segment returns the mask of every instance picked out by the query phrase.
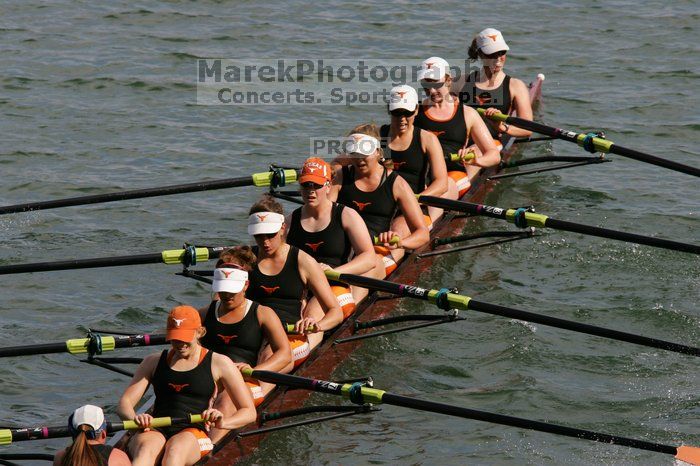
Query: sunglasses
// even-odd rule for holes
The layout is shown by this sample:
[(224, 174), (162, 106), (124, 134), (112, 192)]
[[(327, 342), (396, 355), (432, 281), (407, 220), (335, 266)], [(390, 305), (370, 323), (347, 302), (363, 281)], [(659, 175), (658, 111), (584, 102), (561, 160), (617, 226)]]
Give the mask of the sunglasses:
[(392, 111), (390, 111), (390, 115), (393, 117), (401, 118), (402, 117), (409, 118), (415, 115), (415, 111), (410, 111), (403, 109), (396, 109)]
[(439, 82), (438, 82), (421, 81), (421, 85), (423, 89), (427, 90), (432, 89), (439, 89), (445, 85), (445, 81)]
[(495, 52), (491, 54), (484, 54), (482, 53), (483, 58), (490, 59), (496, 59), (502, 56), (505, 56), (507, 52), (508, 51), (503, 50), (501, 51)]
[(324, 187), (326, 185), (324, 184), (319, 184), (311, 182), (306, 182), (301, 184), (302, 189), (313, 190), (318, 190)]

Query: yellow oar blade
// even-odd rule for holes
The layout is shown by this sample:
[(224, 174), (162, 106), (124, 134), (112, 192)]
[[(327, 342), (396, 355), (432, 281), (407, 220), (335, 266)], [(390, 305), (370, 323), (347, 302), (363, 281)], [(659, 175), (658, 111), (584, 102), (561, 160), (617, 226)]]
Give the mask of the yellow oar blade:
[(686, 463), (700, 466), (700, 448), (696, 447), (688, 446), (681, 446), (677, 448), (677, 452), (675, 458)]

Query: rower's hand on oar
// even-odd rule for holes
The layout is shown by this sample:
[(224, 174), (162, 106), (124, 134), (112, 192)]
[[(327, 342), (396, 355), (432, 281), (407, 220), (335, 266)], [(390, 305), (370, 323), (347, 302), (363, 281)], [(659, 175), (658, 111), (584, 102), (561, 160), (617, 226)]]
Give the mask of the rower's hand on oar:
[(245, 369), (253, 370), (253, 369), (249, 364), (242, 362), (234, 362), (234, 364), (241, 372), (242, 374)]
[[(496, 122), (489, 120), (486, 122), (493, 124), (497, 129), (499, 133), (506, 133), (510, 126), (504, 122)], [(497, 108), (491, 107), (486, 109), (485, 109), (484, 113), (486, 117), (490, 117), (494, 115), (501, 113)]]
[(481, 152), (476, 143), (472, 145), (464, 148), (459, 149), (458, 154), (462, 163), (466, 170), (466, 165), (473, 164), (477, 157), (481, 156)]
[(205, 428), (208, 430), (212, 427), (223, 428), (223, 422), (224, 416), (218, 409), (211, 408), (202, 412), (201, 416), (204, 421)]
[(401, 247), (401, 239), (399, 235), (395, 232), (390, 230), (390, 231), (383, 232), (378, 235), (377, 244), (381, 245), (390, 249), (396, 249)]
[(296, 322), (295, 327), (295, 333), (301, 334), (314, 333), (320, 331), (319, 327), (316, 320), (311, 317), (305, 317)]
[(135, 418), (132, 420), (142, 428), (144, 432), (146, 432), (150, 431), (149, 427), (153, 418), (154, 417), (147, 413), (140, 413), (142, 414), (137, 414)]

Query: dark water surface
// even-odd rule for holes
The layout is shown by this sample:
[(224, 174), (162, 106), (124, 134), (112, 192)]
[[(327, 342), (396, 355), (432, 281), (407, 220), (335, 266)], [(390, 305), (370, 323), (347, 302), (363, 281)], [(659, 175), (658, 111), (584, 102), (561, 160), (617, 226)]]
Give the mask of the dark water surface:
[[(196, 57), (272, 59), (280, 58), (389, 59), (415, 64), (427, 56), (464, 57), (470, 36), (489, 25), (501, 29), (511, 47), (506, 70), (528, 82), (539, 72), (547, 74), (540, 120), (562, 128), (605, 131), (611, 141), (700, 167), (699, 14), (698, 2), (521, 2), (367, 3), (346, 2), (261, 4), (254, 2), (137, 2), (5, 1), (0, 7), (0, 139), (0, 205), (251, 174), (274, 162), (298, 165), (308, 153), (310, 136), (341, 135), (360, 122), (388, 120), (382, 106), (196, 106)], [(473, 313), (467, 322), (376, 339), (351, 356), (335, 376), (373, 375), (378, 386), (397, 393), (670, 444), (700, 443), (696, 358)], [(698, 346), (700, 262), (695, 256), (554, 231), (538, 238), (446, 257), (423, 275), (423, 286), (452, 285), (481, 300)], [(384, 406), (382, 413), (290, 431), (271, 438), (250, 464), (671, 464), (669, 456)], [(226, 244), (247, 242), (244, 213), (261, 190), (245, 188), (4, 216), (0, 217), (0, 264), (158, 252), (188, 243)], [(2, 276), (1, 346), (65, 340), (83, 335), (87, 326), (152, 332), (162, 327), (166, 310), (180, 301), (202, 306), (210, 297), (206, 287), (173, 275), (177, 268), (155, 265)], [(698, 179), (614, 156), (613, 163), (511, 179), (500, 183), (486, 201), (501, 206), (537, 205), (538, 211), (559, 218), (700, 244)], [(90, 402), (113, 410), (127, 379), (62, 354), (0, 360), (0, 425), (61, 425), (75, 407)], [(525, 156), (582, 154), (582, 150), (566, 142), (529, 144)], [(51, 452), (66, 442), (59, 440), (4, 446), (2, 452)], [(483, 229), (508, 228), (494, 220), (481, 220)], [(404, 303), (413, 313), (426, 310), (422, 304)], [(137, 349), (120, 355), (145, 354)]]

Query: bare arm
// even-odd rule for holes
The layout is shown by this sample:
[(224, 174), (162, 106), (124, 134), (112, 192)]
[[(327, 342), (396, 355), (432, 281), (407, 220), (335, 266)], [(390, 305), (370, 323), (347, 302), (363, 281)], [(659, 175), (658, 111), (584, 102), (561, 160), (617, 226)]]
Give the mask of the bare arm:
[(317, 331), (325, 331), (334, 328), (343, 321), (343, 313), (334, 294), (331, 289), (327, 279), (319, 264), (309, 255), (303, 251), (299, 251), (299, 265), (302, 278), (318, 300), (325, 314), (323, 318), (315, 324)]
[(375, 266), (376, 260), (373, 245), (368, 230), (364, 221), (361, 217), (358, 212), (351, 208), (344, 208), (342, 212), (342, 224), (343, 228), (348, 235), (352, 248), (355, 254), (352, 260), (333, 269), (342, 273), (362, 274), (369, 271)]
[(131, 466), (132, 464), (127, 454), (121, 450), (113, 449), (111, 454), (108, 460), (109, 462), (109, 466)]
[(434, 134), (421, 129), (420, 133), (422, 150), (428, 155), (430, 165), (430, 169), (432, 177), (432, 181), (421, 194), (440, 197), (448, 190), (448, 176), (443, 151), (438, 139)]
[[(212, 374), (216, 382), (222, 382), (223, 386), (229, 395), (231, 400), (236, 408), (236, 412), (232, 416), (224, 418), (222, 417), (216, 419), (215, 427), (223, 429), (236, 429), (242, 427), (255, 421), (256, 417), (256, 412), (252, 396), (239, 370), (229, 358), (220, 354), (214, 353), (212, 356)], [(206, 418), (208, 413), (217, 410), (208, 409), (202, 414)]]
[(464, 108), (466, 124), (472, 139), (475, 143), (479, 150), (476, 157), (468, 161), (467, 164), (478, 166), (484, 168), (498, 165), (501, 160), (500, 153), (496, 146), (488, 129), (486, 124), (476, 110), (465, 106)]
[(331, 188), (329, 192), (328, 197), (331, 201), (336, 202), (338, 197), (339, 192), (342, 186), (343, 179), (342, 170), (342, 166), (333, 164), (333, 174), (332, 179)]
[[(533, 112), (530, 100), (529, 91), (524, 82), (518, 79), (512, 78), (510, 82), (510, 90), (514, 100), (514, 108), (519, 118), (521, 118), (532, 121), (533, 117)], [(531, 131), (516, 127), (511, 125), (506, 132), (509, 135), (517, 137), (528, 137), (532, 135)], [(502, 122), (498, 129), (505, 129)]]
[(273, 309), (265, 306), (259, 305), (257, 311), (259, 321), (266, 339), (270, 344), (273, 353), (271, 357), (264, 362), (255, 367), (256, 370), (280, 371), (292, 362), (292, 354), (288, 339), (284, 328), (279, 318)]
[(119, 401), (117, 412), (118, 416), (123, 420), (131, 420), (135, 419), (137, 415), (134, 408), (141, 399), (148, 388), (152, 376), (160, 358), (160, 352), (146, 356), (136, 370), (132, 379)]
[(408, 249), (416, 249), (429, 242), (429, 232), (426, 226), (423, 218), (423, 214), (412, 190), (406, 181), (402, 177), (397, 177), (394, 183), (393, 192), (395, 198), (405, 219), (411, 233), (409, 236), (400, 240), (400, 247)]

